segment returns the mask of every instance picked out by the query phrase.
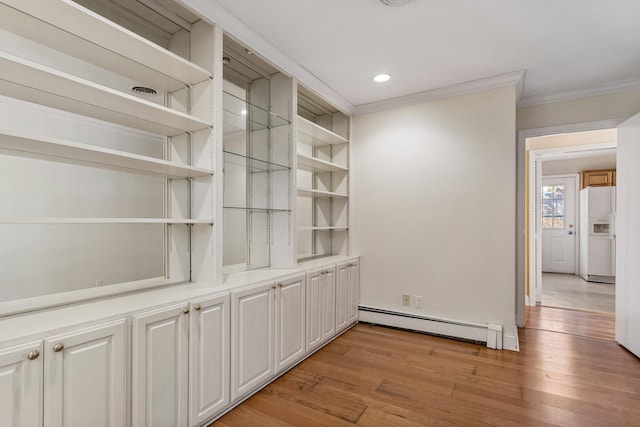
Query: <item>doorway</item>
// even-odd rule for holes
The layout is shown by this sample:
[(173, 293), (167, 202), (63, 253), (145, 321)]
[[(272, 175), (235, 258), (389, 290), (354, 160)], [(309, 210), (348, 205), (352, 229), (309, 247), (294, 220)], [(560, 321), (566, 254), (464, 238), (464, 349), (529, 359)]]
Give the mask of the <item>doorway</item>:
[[(566, 219), (567, 198), (571, 199), (572, 195), (566, 195), (567, 186), (575, 189), (581, 180), (575, 174), (581, 170), (605, 168), (598, 164), (598, 157), (615, 155), (617, 123), (605, 122), (579, 126), (533, 131), (519, 133), (519, 155), (521, 163), (528, 166), (526, 172), (520, 175), (520, 182), (529, 192), (522, 197), (524, 209), (519, 216), (527, 242), (522, 238), (523, 247), (522, 286), (519, 297), (522, 312), (525, 306), (545, 305), (578, 310), (594, 311), (605, 313), (613, 310), (613, 294), (608, 295), (609, 304), (596, 303), (591, 305), (584, 303), (595, 295), (596, 299), (614, 288), (602, 289), (602, 285), (584, 281), (577, 274), (579, 270), (579, 234), (579, 214), (577, 205), (579, 188), (573, 192), (573, 201), (568, 203), (575, 211), (575, 218)], [(590, 126), (596, 132), (582, 132), (581, 126), (588, 131)], [(546, 182), (546, 196), (543, 192), (543, 175)], [(539, 139), (538, 144), (530, 144), (530, 139)], [(573, 181), (566, 182), (567, 175), (573, 175)], [(579, 295), (575, 294), (575, 290), (586, 291)], [(543, 245), (547, 247), (543, 261)], [(543, 236), (543, 231), (547, 236), (547, 242)]]

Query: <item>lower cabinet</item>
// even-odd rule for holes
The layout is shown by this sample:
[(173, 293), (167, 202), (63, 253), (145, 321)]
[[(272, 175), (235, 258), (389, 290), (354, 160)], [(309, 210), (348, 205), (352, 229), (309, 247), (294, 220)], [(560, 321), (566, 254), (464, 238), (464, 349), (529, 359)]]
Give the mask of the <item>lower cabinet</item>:
[(228, 338), (228, 295), (194, 301), (189, 304), (183, 304), (133, 316), (132, 326), (132, 426), (178, 426), (197, 425), (209, 419), (228, 405)]
[(337, 332), (340, 332), (349, 326), (357, 322), (358, 318), (359, 292), (359, 261), (352, 261), (346, 263), (338, 264), (336, 268), (337, 272), (336, 289), (336, 326)]
[(307, 316), (306, 321), (306, 352), (312, 351), (323, 343), (335, 336), (336, 332), (336, 290), (335, 267), (333, 266), (323, 268), (310, 271), (306, 273), (306, 290), (307, 292), (306, 303)]
[(227, 407), (229, 403), (229, 385), (230, 327), (229, 296), (225, 295), (197, 300), (191, 303), (189, 349), (190, 407), (190, 421), (189, 425), (194, 426), (202, 424)]
[(10, 349), (0, 352), (0, 426), (43, 426), (47, 427), (80, 426), (116, 427), (126, 425), (126, 355), (125, 340), (126, 334), (125, 319), (51, 337), (39, 342)]
[(293, 364), (304, 356), (304, 297), (305, 291), (304, 287), (305, 275), (301, 274), (297, 276), (278, 281), (265, 283), (231, 293), (232, 318), (231, 345), (231, 399), (235, 401), (247, 395), (269, 380), (278, 372)]

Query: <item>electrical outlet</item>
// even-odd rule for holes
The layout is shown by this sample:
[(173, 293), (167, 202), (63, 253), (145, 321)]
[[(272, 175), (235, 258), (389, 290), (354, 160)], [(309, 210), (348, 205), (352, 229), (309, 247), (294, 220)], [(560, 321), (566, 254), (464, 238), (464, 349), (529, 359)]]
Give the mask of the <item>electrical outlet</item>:
[(402, 296), (402, 305), (407, 307), (410, 306), (410, 295), (404, 294)]
[(423, 297), (420, 295), (415, 295), (415, 307), (420, 309), (423, 308)]
[(104, 285), (104, 280), (100, 279), (98, 279), (95, 281), (95, 285), (96, 287), (100, 287)]

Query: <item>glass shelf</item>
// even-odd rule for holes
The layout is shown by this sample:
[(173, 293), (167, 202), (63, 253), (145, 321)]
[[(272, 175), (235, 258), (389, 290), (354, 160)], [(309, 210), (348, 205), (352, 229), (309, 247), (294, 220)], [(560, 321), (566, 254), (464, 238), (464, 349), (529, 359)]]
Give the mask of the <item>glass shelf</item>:
[(250, 103), (245, 100), (227, 92), (223, 92), (224, 128), (224, 134), (232, 133), (238, 131), (244, 131), (249, 130), (253, 131), (265, 129), (269, 129), (290, 124), (289, 120), (281, 117), (265, 109)]
[(224, 151), (224, 162), (231, 165), (245, 167), (249, 168), (251, 172), (280, 171), (292, 169), (287, 166), (249, 157), (231, 152), (227, 151)]

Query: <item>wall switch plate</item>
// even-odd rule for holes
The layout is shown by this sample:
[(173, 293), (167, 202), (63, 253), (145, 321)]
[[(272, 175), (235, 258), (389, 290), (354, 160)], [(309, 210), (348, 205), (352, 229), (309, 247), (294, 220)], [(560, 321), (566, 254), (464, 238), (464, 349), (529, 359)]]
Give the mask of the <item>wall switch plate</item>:
[(402, 305), (407, 307), (410, 306), (410, 295), (404, 294), (402, 296)]
[(420, 295), (416, 295), (415, 298), (415, 307), (418, 308), (423, 308), (423, 297)]

